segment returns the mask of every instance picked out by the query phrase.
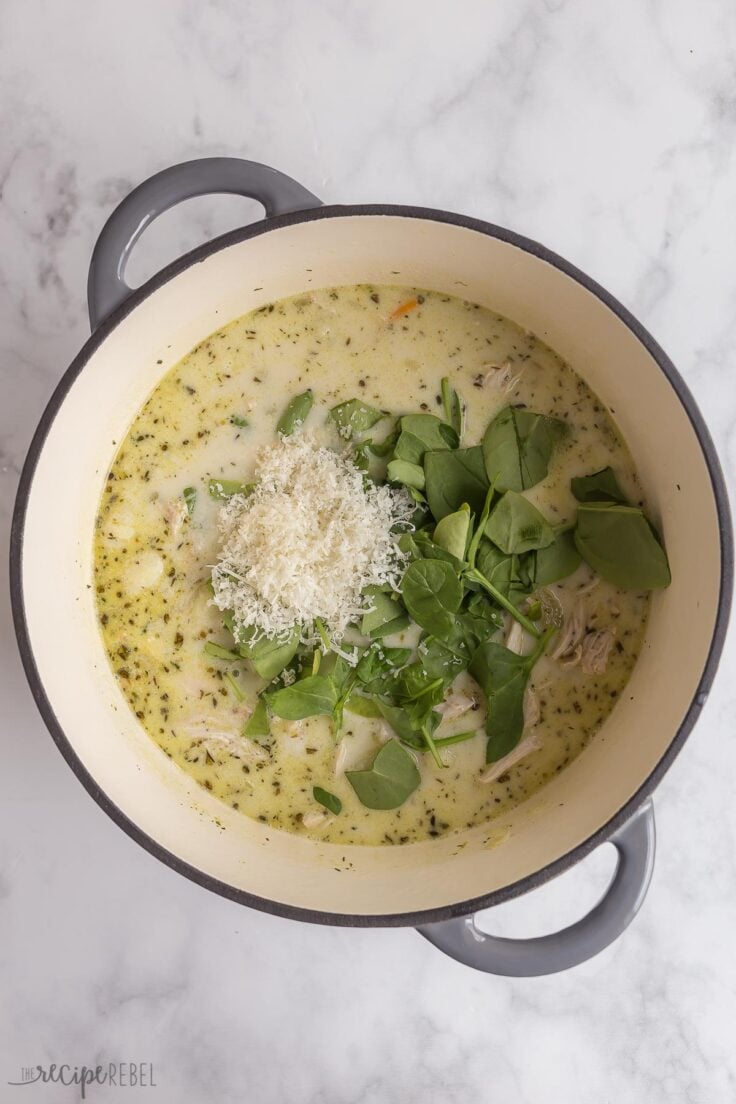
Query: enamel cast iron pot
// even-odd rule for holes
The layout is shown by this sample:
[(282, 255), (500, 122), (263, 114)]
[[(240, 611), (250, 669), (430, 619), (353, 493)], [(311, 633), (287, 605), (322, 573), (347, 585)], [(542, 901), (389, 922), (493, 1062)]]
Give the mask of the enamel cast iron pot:
[[(414, 925), (435, 945), (462, 962), (491, 973), (528, 976), (563, 970), (594, 955), (624, 931), (643, 901), (652, 871), (655, 833), (650, 795), (689, 734), (711, 687), (725, 634), (732, 582), (732, 537), (723, 479), (708, 431), (682, 379), (650, 335), (615, 299), (578, 270), (540, 245), (491, 224), (446, 212), (403, 206), (323, 206), (309, 191), (277, 171), (249, 161), (215, 158), (180, 164), (147, 180), (122, 202), (104, 227), (92, 257), (88, 289), (92, 336), (64, 375), (37, 428), (20, 481), (11, 542), (12, 599), (16, 630), (26, 672), (41, 714), (62, 754), (94, 799), (130, 836), (171, 867), (211, 890), (249, 906), (304, 921), (359, 926)], [(271, 829), (219, 803), (167, 759), (133, 718), (108, 664), (96, 621), (92, 580), (92, 536), (96, 510), (110, 463), (134, 416), (161, 376), (206, 335), (256, 307), (310, 289), (367, 282), (416, 286), (454, 294), (493, 309), (536, 334), (577, 368), (613, 414), (633, 453), (647, 496), (666, 543), (672, 571), (671, 588), (655, 594), (643, 649), (625, 694), (587, 749), (542, 791), (491, 825), (409, 847), (355, 848), (328, 845)], [(499, 939), (478, 931), (472, 913), (534, 889), (606, 842), (617, 847), (618, 867), (600, 903), (572, 927), (548, 936), (525, 940)], [(266, 208), (264, 220), (218, 238), (174, 262), (137, 291), (124, 283), (126, 262), (139, 235), (156, 216), (184, 199), (210, 193), (233, 193), (257, 199)]]

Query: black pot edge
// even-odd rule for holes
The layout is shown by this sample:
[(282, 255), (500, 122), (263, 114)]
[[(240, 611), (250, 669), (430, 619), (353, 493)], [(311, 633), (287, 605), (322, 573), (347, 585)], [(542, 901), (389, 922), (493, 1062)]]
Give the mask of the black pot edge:
[[(278, 216), (229, 232), (181, 256), (136, 290), (90, 337), (61, 378), (46, 407), (35, 432), (20, 477), (11, 526), (10, 553), (10, 591), (14, 626), (26, 678), (42, 717), (59, 750), (89, 794), (121, 829), (156, 858), (197, 884), (228, 899), (269, 914), (310, 923), (351, 927), (395, 927), (424, 925), (466, 915), (508, 901), (538, 887), (572, 867), (619, 829), (656, 787), (683, 746), (704, 705), (713, 682), (725, 640), (733, 591), (734, 552), (733, 533), (725, 482), (713, 441), (687, 385), (661, 347), (641, 324), (618, 300), (576, 267), (542, 245), (519, 234), (475, 218), (434, 209), (399, 205), (334, 205)], [(680, 727), (656, 767), (626, 804), (599, 830), (568, 853), (538, 871), (510, 885), (475, 898), (431, 909), (402, 913), (365, 915), (333, 913), (293, 906), (239, 890), (208, 875), (178, 858), (137, 827), (95, 782), (78, 757), (55, 716), (36, 667), (28, 633), (22, 590), (22, 548), (26, 508), (37, 462), (53, 420), (74, 380), (111, 331), (150, 294), (191, 265), (223, 249), (278, 228), (321, 219), (354, 215), (408, 217), (459, 226), (491, 236), (515, 246), (556, 267), (596, 296), (629, 328), (657, 362), (681, 402), (697, 436), (709, 470), (719, 519), (721, 554), (721, 572), (717, 616), (709, 652), (696, 692)]]

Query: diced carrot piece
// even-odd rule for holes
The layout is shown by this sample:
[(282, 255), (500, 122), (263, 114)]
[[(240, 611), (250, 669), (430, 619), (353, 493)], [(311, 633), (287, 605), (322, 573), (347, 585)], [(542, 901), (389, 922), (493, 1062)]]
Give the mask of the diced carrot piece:
[(419, 304), (417, 298), (412, 298), (399, 305), (389, 314), (388, 319), (390, 321), (396, 320), (400, 317), (405, 315), (416, 309)]

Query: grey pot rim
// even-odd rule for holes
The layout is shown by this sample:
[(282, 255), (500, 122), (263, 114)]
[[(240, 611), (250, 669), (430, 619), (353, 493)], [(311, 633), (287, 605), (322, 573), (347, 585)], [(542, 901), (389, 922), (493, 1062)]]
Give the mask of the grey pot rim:
[[(732, 524), (725, 481), (713, 441), (693, 396), (671, 360), (643, 325), (609, 292), (571, 263), (532, 239), (483, 220), (432, 208), (387, 204), (365, 205), (330, 205), (273, 217), (230, 231), (178, 257), (136, 290), (96, 329), (66, 370), (48, 402), (34, 434), (21, 472), (13, 514), (10, 541), (10, 586), (13, 621), (23, 667), (37, 707), (56, 746), (89, 795), (126, 834), (158, 860), (195, 883), (227, 899), (271, 915), (316, 924), (351, 927), (414, 927), (469, 915), (528, 893), (568, 870), (609, 839), (653, 792), (682, 748), (698, 718), (712, 686), (727, 633), (733, 591), (734, 547)], [(23, 597), (22, 554), (26, 512), (36, 467), (50, 428), (72, 384), (107, 337), (144, 299), (185, 270), (219, 251), (277, 229), (303, 222), (359, 215), (406, 217), (459, 226), (504, 241), (554, 266), (588, 290), (610, 309), (646, 348), (674, 390), (694, 429), (708, 468), (719, 520), (721, 567), (717, 613), (709, 651), (696, 691), (682, 722), (656, 766), (632, 796), (606, 824), (561, 857), (512, 884), (466, 900), (424, 910), (384, 914), (349, 914), (304, 908), (265, 898), (222, 882), (179, 858), (142, 830), (116, 805), (86, 769), (54, 713), (37, 668), (30, 640)]]

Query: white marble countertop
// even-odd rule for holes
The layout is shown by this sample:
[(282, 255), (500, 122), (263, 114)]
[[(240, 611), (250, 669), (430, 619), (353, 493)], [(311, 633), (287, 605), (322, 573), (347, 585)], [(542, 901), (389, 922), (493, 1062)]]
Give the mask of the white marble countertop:
[[(736, 194), (736, 9), (731, 1), (558, 0), (448, 3), (218, 0), (81, 4), (8, 0), (0, 8), (0, 286), (2, 522), (6, 534), (21, 461), (39, 415), (57, 379), (86, 337), (85, 286), (89, 254), (105, 216), (133, 184), (166, 165), (195, 156), (230, 153), (265, 161), (291, 174), (327, 201), (397, 201), (457, 210), (496, 221), (546, 243), (601, 281), (645, 322), (680, 367), (709, 421), (729, 477), (736, 475), (734, 198)], [(346, 930), (312, 927), (247, 911), (182, 879), (136, 846), (92, 802), (62, 760), (42, 725), (21, 672), (2, 588), (3, 799), (0, 806), (0, 1101), (72, 1101), (78, 1093), (55, 1085), (10, 1087), (25, 1064), (153, 1062), (156, 1089), (89, 1089), (90, 1101), (409, 1104), (419, 1102), (725, 1104), (736, 1099), (736, 827), (735, 650), (731, 644), (702, 719), (656, 796), (660, 848), (652, 889), (639, 919), (618, 944), (584, 967), (544, 980), (510, 981), (479, 975), (444, 958), (410, 930)], [(607, 848), (563, 879), (487, 917), (491, 930), (525, 935), (570, 921), (595, 899), (611, 867)], [(159, 220), (132, 266), (142, 278), (185, 248), (256, 215), (255, 204), (201, 199)]]

